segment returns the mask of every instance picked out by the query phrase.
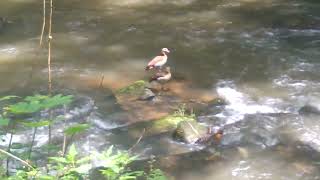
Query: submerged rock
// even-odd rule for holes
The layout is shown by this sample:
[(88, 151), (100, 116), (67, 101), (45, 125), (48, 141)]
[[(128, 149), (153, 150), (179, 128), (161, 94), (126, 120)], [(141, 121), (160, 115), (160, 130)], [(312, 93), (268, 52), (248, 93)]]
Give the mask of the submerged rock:
[(308, 104), (306, 105), (301, 108), (300, 107), (299, 114), (307, 115), (305, 114), (316, 114), (320, 115), (320, 108), (318, 106), (310, 104)]

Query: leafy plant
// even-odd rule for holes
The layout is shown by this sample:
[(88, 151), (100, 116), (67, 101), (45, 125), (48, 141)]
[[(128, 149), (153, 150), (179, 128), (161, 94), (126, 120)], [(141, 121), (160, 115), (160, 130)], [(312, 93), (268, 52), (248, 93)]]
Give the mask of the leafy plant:
[(65, 130), (64, 131), (65, 134), (68, 135), (74, 135), (82, 132), (88, 129), (91, 126), (88, 124), (75, 124), (77, 125), (73, 125), (69, 127)]
[[(48, 109), (57, 107), (61, 105), (69, 104), (72, 100), (73, 96), (69, 95), (70, 96), (64, 96), (60, 94), (53, 96), (36, 95), (32, 96), (28, 96), (21, 102), (19, 102), (15, 104), (10, 105), (4, 109), (8, 111), (13, 114), (28, 114), (37, 112), (44, 109)], [(10, 97), (8, 97), (4, 99), (8, 99)]]
[(118, 151), (115, 155), (113, 152), (113, 146), (111, 146), (108, 150), (100, 154), (96, 154), (98, 158), (103, 161), (103, 165), (104, 169), (100, 171), (103, 175), (105, 177), (109, 180), (124, 180), (135, 179), (138, 177), (143, 175), (145, 173), (142, 171), (131, 171), (128, 167), (129, 164), (135, 160), (138, 157), (134, 156), (131, 157), (128, 153)]
[(167, 180), (167, 178), (163, 172), (164, 171), (162, 171), (159, 169), (152, 169), (149, 173), (147, 177), (145, 178), (148, 180)]
[(195, 117), (195, 115), (192, 111), (189, 113), (187, 113), (187, 111), (186, 104), (181, 104), (174, 113), (174, 116), (179, 116), (183, 117), (187, 116), (191, 117)]
[(65, 180), (78, 179), (81, 177), (87, 176), (89, 171), (91, 168), (91, 164), (89, 163), (91, 158), (89, 156), (82, 158), (79, 159), (78, 154), (74, 145), (71, 145), (69, 150), (66, 156), (64, 157), (50, 157), (49, 159), (52, 164), (52, 169), (53, 169), (57, 172), (57, 176), (61, 179)]

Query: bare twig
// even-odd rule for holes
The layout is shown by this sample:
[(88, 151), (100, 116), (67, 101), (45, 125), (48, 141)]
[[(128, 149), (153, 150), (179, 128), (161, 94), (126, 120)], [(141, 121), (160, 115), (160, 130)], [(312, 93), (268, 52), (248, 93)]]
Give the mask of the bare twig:
[(194, 132), (198, 135), (199, 135), (199, 132), (188, 122), (187, 121), (188, 124)]
[[(9, 143), (7, 150), (9, 152), (10, 152), (12, 143), (13, 136), (13, 132), (11, 132)], [(10, 161), (8, 157), (7, 159), (6, 166), (6, 174), (9, 175), (9, 165)]]
[(8, 156), (9, 156), (21, 162), (30, 168), (34, 169), (29, 163), (14, 155), (9, 152), (6, 151), (2, 149), (0, 149), (0, 152), (7, 155)]
[[(63, 155), (64, 155), (66, 151), (67, 140), (67, 136), (64, 132), (63, 139), (62, 154)], [(67, 124), (67, 120), (65, 117), (64, 121), (63, 128), (65, 131)], [(64, 107), (64, 113), (66, 113), (66, 107)]]
[(49, 24), (48, 41), (48, 87), (49, 95), (51, 95), (52, 88), (51, 73), (51, 49), (52, 33), (52, 24), (53, 8), (53, 0), (50, 0), (50, 9)]
[(102, 75), (100, 83), (99, 88), (103, 88), (104, 75)]
[(41, 48), (42, 45), (43, 38), (46, 22), (46, 0), (43, 0), (43, 21), (41, 33), (39, 45), (40, 45)]
[(30, 146), (28, 158), (31, 159), (31, 156), (34, 143), (37, 130), (37, 127), (35, 127), (33, 132), (32, 139)]
[(143, 131), (140, 136), (136, 143), (129, 149), (128, 148), (129, 153), (141, 140), (142, 139), (145, 132), (145, 128), (144, 127)]

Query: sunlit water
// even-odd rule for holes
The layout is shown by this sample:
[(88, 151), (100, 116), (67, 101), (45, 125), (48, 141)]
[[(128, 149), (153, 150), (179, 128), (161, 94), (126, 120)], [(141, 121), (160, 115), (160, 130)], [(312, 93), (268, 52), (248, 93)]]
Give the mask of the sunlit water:
[[(89, 117), (94, 128), (88, 133), (81, 137), (84, 143), (83, 149), (87, 151), (101, 150), (115, 143), (119, 149), (128, 149), (136, 139), (128, 139), (126, 135), (114, 133), (110, 129), (127, 124), (126, 115), (116, 104), (111, 91), (98, 89), (101, 77), (105, 76), (104, 88), (115, 89), (139, 79), (147, 79), (149, 75), (145, 73), (144, 67), (148, 60), (158, 53), (163, 46), (172, 50), (168, 63), (172, 68), (174, 77), (182, 77), (191, 81), (193, 87), (209, 91), (225, 98), (229, 103), (223, 112), (211, 115), (222, 119), (226, 125), (243, 120), (247, 115), (262, 114), (289, 113), (298, 114), (298, 109), (313, 99), (319, 97), (320, 83), (319, 79), (320, 63), (320, 19), (319, 2), (311, 0), (307, 1), (269, 0), (265, 1), (251, 0), (218, 0), (214, 1), (184, 0), (167, 1), (163, 0), (101, 0), (87, 1), (71, 0), (65, 1), (57, 0), (54, 7), (52, 65), (54, 91), (73, 94), (90, 99), (85, 104), (94, 103), (89, 111), (95, 111)], [(41, 25), (41, 4), (34, 0), (2, 0), (0, 4), (0, 16), (7, 17), (10, 21), (0, 33), (0, 95), (16, 94), (21, 95), (29, 95), (35, 92), (47, 93), (47, 83), (46, 50), (39, 51), (39, 37)], [(191, 168), (183, 168), (171, 173), (182, 179), (319, 179), (319, 166), (314, 165), (309, 155), (274, 149), (255, 150), (248, 146), (249, 155), (244, 157), (226, 151), (226, 161), (214, 163), (199, 163)], [(138, 152), (143, 156), (171, 154), (170, 152), (187, 152), (200, 148), (173, 142), (167, 135), (144, 140), (137, 146)], [(310, 127), (313, 133), (319, 131), (319, 123), (306, 119), (306, 123), (298, 127)], [(75, 111), (88, 110), (80, 105)], [(195, 161), (191, 158), (186, 158), (189, 165)], [(16, 136), (14, 142), (24, 137)], [(38, 139), (41, 145), (41, 129)], [(312, 138), (320, 137), (317, 133)]]

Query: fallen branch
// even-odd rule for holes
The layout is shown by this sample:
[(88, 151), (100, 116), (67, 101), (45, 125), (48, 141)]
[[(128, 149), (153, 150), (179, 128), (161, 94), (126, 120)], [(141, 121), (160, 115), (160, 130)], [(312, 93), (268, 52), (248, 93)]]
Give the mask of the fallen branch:
[(99, 88), (103, 88), (104, 75), (102, 75), (100, 83)]
[(145, 128), (144, 127), (143, 131), (137, 141), (132, 147), (128, 149), (129, 152), (140, 142), (145, 132)]
[(2, 149), (0, 149), (0, 152), (7, 155), (8, 156), (9, 156), (19, 161), (32, 169), (34, 169), (29, 163), (14, 155)]

